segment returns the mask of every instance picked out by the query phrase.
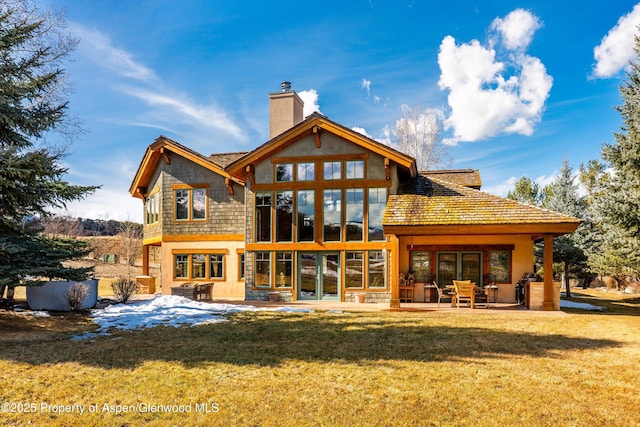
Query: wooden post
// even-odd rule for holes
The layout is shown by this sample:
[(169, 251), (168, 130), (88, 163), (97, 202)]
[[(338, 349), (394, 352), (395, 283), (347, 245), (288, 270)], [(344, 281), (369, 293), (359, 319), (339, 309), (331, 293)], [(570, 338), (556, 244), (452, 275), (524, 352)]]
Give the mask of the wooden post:
[(544, 281), (543, 294), (542, 311), (554, 311), (554, 300), (553, 277), (553, 235), (545, 233), (544, 238), (543, 264), (544, 274)]
[(390, 271), (391, 277), (389, 278), (391, 290), (390, 307), (393, 308), (400, 308), (400, 303), (399, 274), (400, 270), (399, 265), (399, 238), (395, 235), (389, 235), (388, 238), (390, 253), (389, 257), (391, 261), (391, 267)]
[(143, 245), (142, 250), (142, 275), (145, 276), (149, 276), (149, 245)]

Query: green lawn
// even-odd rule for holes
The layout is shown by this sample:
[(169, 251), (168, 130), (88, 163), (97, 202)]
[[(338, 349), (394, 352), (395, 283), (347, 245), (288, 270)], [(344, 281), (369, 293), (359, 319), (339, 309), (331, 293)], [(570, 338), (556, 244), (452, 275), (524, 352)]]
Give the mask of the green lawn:
[[(601, 313), (572, 310), (550, 313), (521, 311), (333, 313), (323, 312), (304, 314), (263, 312), (237, 314), (226, 323), (187, 328), (162, 328), (130, 332), (116, 331), (110, 336), (84, 341), (68, 340), (73, 333), (94, 328), (85, 317), (71, 314), (42, 319), (0, 312), (0, 402), (4, 404), (0, 423), (19, 425), (244, 425), (248, 426), (317, 425), (339, 426), (352, 425), (470, 425), (627, 426), (640, 424), (640, 370), (640, 300), (631, 298), (576, 294), (576, 300), (613, 307)], [(64, 409), (78, 411), (83, 405), (85, 413), (58, 413), (59, 405), (76, 405)]]

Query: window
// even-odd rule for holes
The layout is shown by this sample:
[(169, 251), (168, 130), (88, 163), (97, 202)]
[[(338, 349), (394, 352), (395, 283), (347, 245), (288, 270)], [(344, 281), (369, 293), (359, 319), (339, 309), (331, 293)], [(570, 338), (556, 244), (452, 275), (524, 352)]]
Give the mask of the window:
[(270, 272), (271, 268), (270, 253), (268, 252), (255, 252), (255, 287), (269, 288), (271, 287), (270, 280)]
[(332, 189), (330, 190), (324, 190), (323, 221), (324, 241), (341, 241), (341, 190), (337, 189)]
[(364, 160), (356, 160), (354, 161), (346, 161), (346, 179), (364, 179)]
[(277, 206), (276, 215), (276, 242), (292, 242), (293, 208), (293, 191), (278, 191), (276, 194), (276, 202)]
[(188, 263), (188, 255), (175, 255), (175, 261), (174, 259), (175, 269), (175, 278), (178, 279), (189, 278)]
[(368, 251), (368, 284), (369, 288), (385, 288), (384, 277), (384, 270), (385, 264), (384, 255), (382, 251)]
[(315, 180), (315, 163), (307, 163), (303, 162), (297, 164), (297, 181), (311, 181)]
[(410, 269), (414, 274), (416, 281), (422, 282), (423, 280), (425, 283), (431, 281), (430, 276), (430, 252), (426, 251), (410, 251), (411, 258), (410, 265)]
[(289, 163), (283, 164), (276, 164), (276, 182), (288, 182), (293, 181), (293, 164)]
[(175, 190), (175, 220), (189, 220), (189, 190)]
[(238, 253), (238, 280), (244, 280), (245, 278), (245, 253)]
[(271, 192), (257, 192), (255, 196), (255, 216), (256, 242), (269, 242), (271, 239)]
[(224, 255), (220, 254), (210, 254), (209, 257), (209, 264), (210, 268), (209, 273), (209, 277), (213, 279), (224, 279)]
[(496, 282), (510, 282), (511, 273), (510, 268), (511, 263), (510, 260), (511, 252), (508, 250), (496, 250), (489, 252), (489, 273), (495, 276)]
[(192, 262), (192, 273), (191, 278), (196, 279), (202, 279), (206, 278), (206, 254), (191, 254)]
[(363, 288), (363, 251), (354, 251), (352, 252), (346, 252), (345, 285), (346, 288)]
[(292, 252), (276, 252), (276, 287), (292, 287)]
[(364, 210), (364, 189), (346, 189), (346, 241), (363, 241)]
[(324, 176), (323, 174), (325, 180), (338, 180), (342, 178), (341, 171), (341, 161), (334, 161), (332, 162), (324, 162)]
[(369, 241), (373, 241), (384, 240), (384, 235), (382, 225), (382, 220), (384, 211), (386, 204), (387, 192), (386, 188), (370, 188), (368, 192), (368, 237)]
[(206, 220), (207, 206), (207, 188), (189, 188), (187, 189), (177, 189), (174, 191), (175, 211), (175, 219), (178, 221), (185, 221), (194, 220), (192, 221)]
[(298, 240), (299, 242), (308, 241), (314, 241), (315, 236), (314, 231), (315, 204), (314, 200), (315, 194), (315, 190), (302, 190), (297, 192), (297, 216)]
[(148, 197), (145, 203), (145, 221), (147, 225), (155, 223), (159, 221), (159, 192), (157, 192), (152, 195)]
[(192, 212), (192, 220), (201, 220), (206, 219), (206, 189), (201, 188), (197, 188), (192, 190), (193, 199)]

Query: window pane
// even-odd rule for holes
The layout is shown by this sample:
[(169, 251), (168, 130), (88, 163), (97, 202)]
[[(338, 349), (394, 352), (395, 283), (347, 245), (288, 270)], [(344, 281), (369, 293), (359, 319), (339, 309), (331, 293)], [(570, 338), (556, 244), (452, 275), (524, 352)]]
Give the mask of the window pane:
[(341, 179), (341, 162), (324, 162), (324, 180), (337, 180)]
[(175, 278), (188, 278), (188, 255), (175, 255)]
[(258, 192), (255, 196), (255, 219), (256, 241), (259, 242), (269, 242), (271, 239), (270, 229), (271, 225), (271, 192)]
[(347, 288), (363, 288), (363, 251), (355, 251), (353, 252), (346, 252), (346, 262), (345, 277), (346, 281), (345, 286)]
[(255, 252), (255, 287), (271, 287), (270, 282), (270, 252)]
[(314, 190), (302, 190), (297, 192), (297, 210), (298, 232), (298, 241), (314, 241), (315, 207), (315, 202), (314, 200), (315, 194)]
[(189, 220), (189, 190), (175, 190), (175, 216), (176, 220)]
[(238, 276), (239, 280), (243, 280), (245, 277), (245, 255), (244, 253), (240, 253), (239, 255), (238, 253)]
[(196, 279), (197, 278), (206, 278), (205, 272), (206, 256), (203, 254), (192, 254), (192, 278)]
[(276, 241), (280, 242), (284, 241), (288, 242), (292, 241), (293, 204), (293, 191), (280, 191), (276, 193), (277, 210), (276, 213)]
[(382, 225), (382, 220), (386, 204), (387, 192), (386, 188), (370, 188), (368, 194), (368, 237), (369, 241), (384, 240), (384, 235)]
[(346, 161), (346, 179), (364, 179), (364, 160), (358, 160), (354, 161)]
[(212, 254), (208, 257), (210, 257), (210, 270), (209, 277), (211, 278), (222, 279), (224, 276), (224, 255), (220, 254)]
[(276, 252), (276, 287), (291, 287), (292, 283), (292, 252)]
[(276, 182), (284, 182), (293, 181), (293, 164), (286, 163), (288, 164), (276, 164)]
[(368, 286), (371, 288), (385, 288), (384, 277), (384, 269), (385, 263), (383, 253), (382, 251), (368, 251)]
[(363, 241), (364, 210), (364, 189), (346, 189), (346, 237), (347, 241)]
[(510, 281), (510, 251), (506, 250), (502, 250), (498, 251), (490, 251), (489, 255), (490, 273), (495, 276), (495, 282), (506, 282)]
[(416, 281), (423, 282), (431, 282), (430, 273), (430, 252), (426, 251), (410, 251), (411, 257), (410, 269), (414, 274)]
[(313, 181), (315, 178), (315, 163), (298, 163), (297, 168), (297, 181)]
[(334, 189), (332, 190), (324, 190), (323, 222), (324, 236), (324, 241), (341, 241), (341, 190)]
[(193, 212), (192, 219), (196, 220), (199, 219), (206, 219), (206, 189), (192, 189), (193, 197)]

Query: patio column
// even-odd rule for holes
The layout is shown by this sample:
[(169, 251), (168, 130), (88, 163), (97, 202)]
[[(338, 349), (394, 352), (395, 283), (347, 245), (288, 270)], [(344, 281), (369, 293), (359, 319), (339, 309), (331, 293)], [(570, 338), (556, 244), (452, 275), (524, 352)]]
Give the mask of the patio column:
[(400, 296), (399, 283), (398, 279), (400, 270), (399, 265), (399, 238), (395, 235), (389, 235), (387, 240), (389, 244), (387, 249), (390, 253), (389, 258), (391, 261), (390, 275), (391, 273), (390, 282), (391, 291), (390, 306), (392, 308), (400, 308)]
[(551, 234), (545, 234), (544, 237), (543, 263), (544, 275), (543, 298), (542, 307), (543, 311), (554, 311), (553, 266), (553, 242), (554, 236)]
[(149, 246), (151, 245), (143, 245), (142, 248), (142, 275), (145, 276), (149, 276)]

